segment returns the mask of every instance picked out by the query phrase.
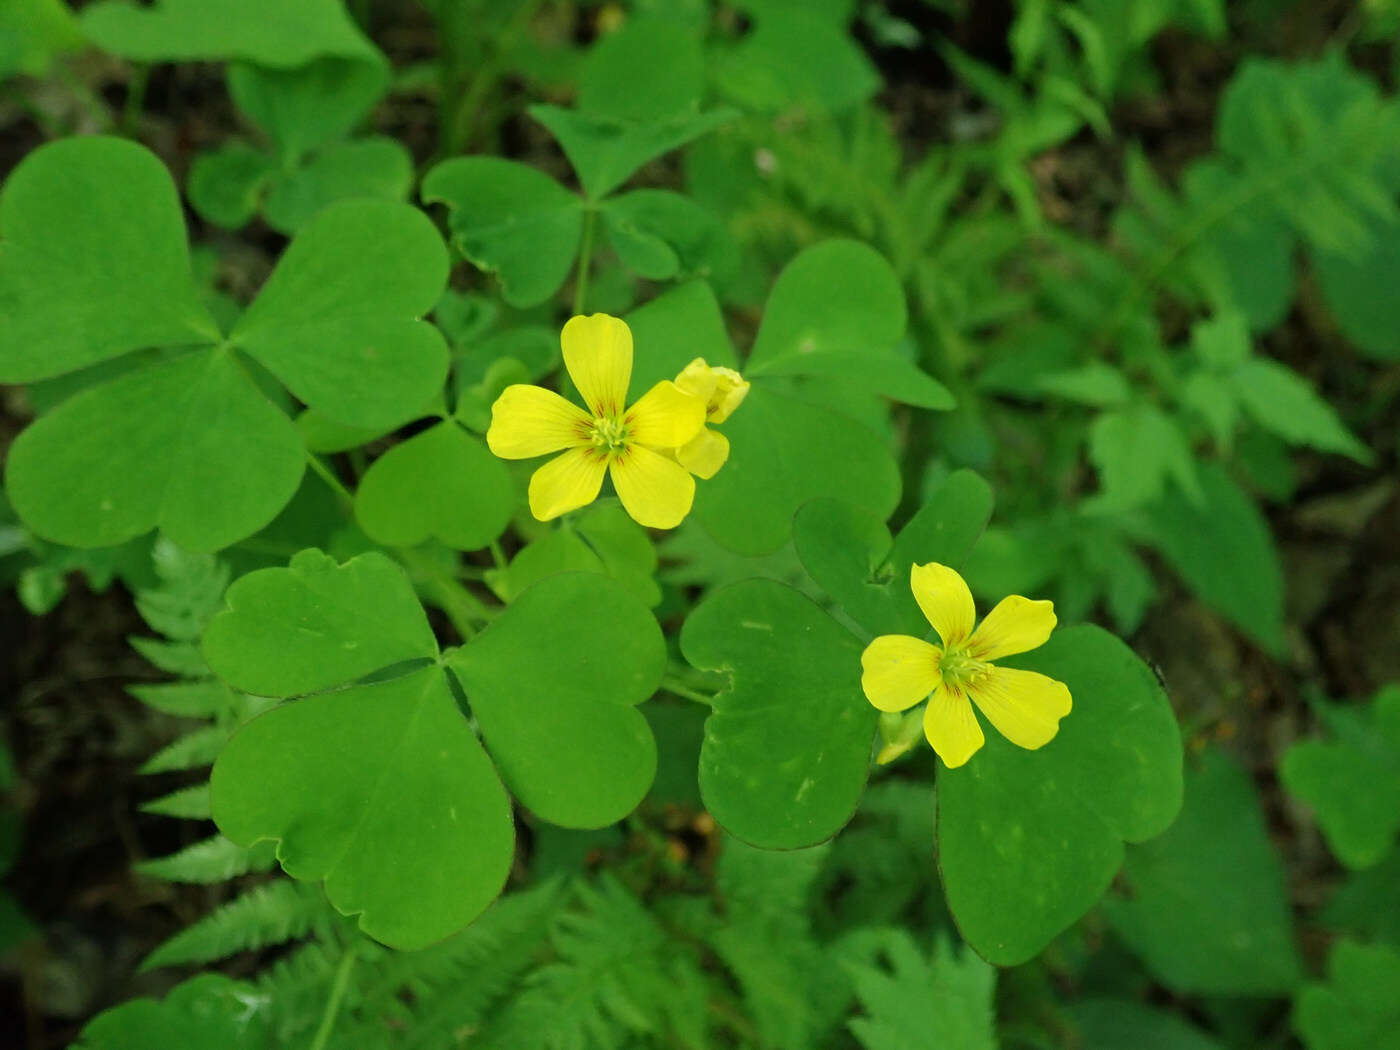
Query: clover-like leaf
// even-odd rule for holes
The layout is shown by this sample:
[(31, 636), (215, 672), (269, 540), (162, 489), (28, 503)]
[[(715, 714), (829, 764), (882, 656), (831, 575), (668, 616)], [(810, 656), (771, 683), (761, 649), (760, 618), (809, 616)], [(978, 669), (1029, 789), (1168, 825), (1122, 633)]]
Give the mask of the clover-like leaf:
[(133, 999), (101, 1013), (83, 1028), (73, 1050), (149, 1050), (153, 1047), (199, 1047), (203, 1050), (232, 1050), (265, 1045), (271, 1037), (270, 1014), (265, 1000), (252, 985), (213, 973), (204, 973), (185, 981), (170, 991), (161, 1002), (147, 998)]
[(662, 596), (654, 577), (658, 561), (657, 554), (646, 529), (636, 523), (617, 502), (605, 501), (585, 509), (576, 516), (561, 522), (557, 528), (534, 540), (517, 552), (506, 569), (488, 572), (487, 581), (502, 600), (511, 602), (540, 579), (566, 572), (596, 572), (611, 576), (650, 608), (659, 604)]
[(710, 595), (687, 619), (681, 635), (681, 650), (693, 667), (728, 675), (730, 684), (714, 698), (700, 758), (700, 787), (706, 806), (726, 829), (745, 841), (764, 848), (797, 849), (831, 838), (852, 816), (866, 783), (877, 714), (861, 692), (861, 643), (807, 597), (786, 585), (756, 578), (728, 586)]
[(583, 229), (582, 201), (545, 174), (523, 164), (492, 157), (460, 157), (438, 164), (423, 178), (422, 200), (447, 204), (454, 245), (474, 266), (498, 274), (504, 299), (513, 306), (528, 307), (546, 301), (563, 283), (573, 266)]
[(638, 14), (604, 37), (590, 49), (580, 75), (578, 105), (582, 111), (611, 119), (642, 122), (658, 120), (696, 109), (704, 86), (705, 72), (700, 33), (686, 26), (684, 19)]
[[(621, 818), (642, 799), (654, 775), (656, 751), (650, 729), (634, 706), (655, 690), (665, 665), (665, 648), (656, 622), (638, 600), (601, 574), (551, 576), (525, 592), (483, 632), (442, 661), (425, 615), (403, 570), (378, 552), (367, 553), (340, 565), (317, 550), (298, 553), (287, 568), (254, 571), (229, 588), (227, 610), (214, 618), (205, 633), (204, 653), (212, 669), (243, 691), (290, 699), (239, 729), (218, 757), (211, 782), (212, 812), (224, 835), (242, 845), (273, 838), (282, 867), (295, 878), (324, 880), (329, 900), (341, 912), (358, 913), (363, 931), (397, 948), (419, 948), (469, 923), (499, 893), (511, 864), (514, 830), (502, 776), (522, 801), (546, 819), (571, 827), (600, 826)], [(455, 698), (454, 670), (501, 772), (499, 776)], [(548, 637), (548, 659), (540, 659), (539, 639)]]
[(324, 54), (382, 62), (382, 58), (359, 30), (339, 0), (298, 0), (297, 4), (276, 0), (161, 0), (153, 5), (141, 5), (129, 0), (103, 0), (84, 9), (81, 16), (83, 33), (102, 50), (131, 59), (148, 62), (241, 59), (272, 67), (296, 67)]
[(375, 461), (360, 482), (355, 495), (355, 516), (371, 540), (391, 546), (415, 546), (433, 537), (458, 550), (478, 550), (503, 533), (516, 507), (517, 497), (513, 479), (501, 460), (489, 453), (484, 444), (453, 421), (443, 421), (397, 445)]
[(238, 108), (265, 132), (276, 145), (279, 157), (294, 161), (314, 149), (333, 142), (349, 134), (387, 90), (390, 76), (387, 64), (326, 57), (287, 70), (246, 63), (231, 63), (227, 72), (229, 92)]
[(887, 444), (856, 421), (835, 411), (755, 383), (743, 405), (723, 426), (732, 448), (725, 468), (697, 491), (694, 514), (712, 536), (726, 547), (741, 554), (765, 554), (780, 548), (791, 535), (793, 513), (806, 502), (819, 497), (838, 498), (868, 509), (884, 520), (898, 503), (901, 480)]
[(1187, 775), (1184, 804), (1176, 824), (1160, 838), (1129, 850), (1121, 879), (1129, 896), (1105, 900), (1104, 911), (1112, 927), (1161, 982), (1180, 994), (1271, 995), (1289, 993), (1301, 977), (1282, 865), (1269, 837), (1259, 799), (1247, 774), (1223, 751), (1211, 749)]
[(559, 143), (578, 176), (589, 201), (598, 202), (614, 191), (647, 162), (686, 144), (733, 119), (738, 114), (727, 108), (694, 113), (681, 113), (655, 120), (633, 121), (585, 113), (552, 105), (533, 105), (528, 111)]
[(758, 13), (757, 24), (718, 65), (715, 79), (726, 96), (747, 109), (771, 113), (797, 106), (832, 112), (848, 109), (875, 94), (882, 81), (870, 60), (844, 28), (806, 5), (795, 4), (769, 8)]
[(1327, 983), (1311, 983), (1305, 986), (1295, 1000), (1291, 1026), (1309, 1050), (1363, 1050), (1392, 1046), (1400, 1026), (1400, 953), (1387, 944), (1364, 945), (1350, 940), (1340, 940), (1334, 945), (1327, 959)]
[(0, 79), (18, 73), (36, 77), (45, 75), (56, 55), (80, 49), (84, 42), (77, 22), (64, 0), (10, 0), (0, 11)]
[(59, 140), (32, 152), (9, 174), (0, 201), (0, 382), (21, 383), (60, 375), (140, 348), (219, 341), (219, 330), (203, 305), (193, 280), (178, 195), (167, 171), (152, 153), (133, 143), (116, 138), (89, 137)]
[(722, 310), (711, 287), (704, 280), (693, 280), (669, 290), (627, 314), (625, 319), (633, 334), (634, 360), (628, 399), (630, 403), (663, 379), (673, 379), (696, 357), (704, 358), (711, 366), (739, 368), (740, 364), (728, 335)]
[(1089, 909), (1105, 891), (1124, 858), (1124, 842), (1139, 842), (1160, 834), (1173, 820), (1181, 804), (1181, 740), (1170, 706), (1154, 675), (1123, 642), (1095, 626), (1081, 626), (1057, 631), (1043, 647), (1006, 661), (1067, 683), (1075, 704), (1053, 741), (1037, 751), (1021, 750), (992, 732), (974, 759), (958, 769), (940, 768), (937, 782), (939, 865), (951, 913), (965, 939), (990, 962), (1011, 966), (1029, 959)]
[(186, 189), (192, 207), (207, 221), (227, 229), (239, 229), (256, 215), (265, 190), (278, 177), (274, 158), (243, 142), (233, 141), (196, 157), (191, 167)]
[(566, 573), (544, 579), (520, 595), (505, 613), (450, 658), (450, 664), (465, 688), (482, 733), (506, 783), (522, 804), (552, 823), (579, 828), (600, 827), (622, 818), (642, 800), (656, 773), (656, 745), (645, 719), (634, 707), (658, 689), (666, 662), (665, 645), (658, 625), (643, 603), (607, 577), (590, 573)]
[(601, 205), (601, 214), (610, 242), (620, 259), (639, 276), (654, 280), (666, 280), (681, 276), (708, 276), (714, 273), (726, 273), (735, 265), (734, 247), (727, 231), (718, 217), (686, 196), (668, 190), (640, 189), (611, 197)]
[(264, 204), (264, 215), (270, 227), (288, 234), (297, 231), (326, 206), (337, 201), (356, 198), (375, 198), (400, 202), (407, 197), (414, 179), (412, 158), (400, 142), (384, 137), (370, 137), (335, 144), (324, 148), (297, 170), (271, 188)]
[(229, 339), (265, 365), (305, 403), (346, 424), (369, 427), (396, 422), (428, 402), (446, 380), (448, 353), (440, 332), (420, 318), (434, 307), (446, 283), (450, 263), (439, 235), (427, 217), (412, 207), (385, 201), (349, 200), (324, 208), (293, 240), (259, 294), (234, 327)]
[(1331, 850), (1349, 869), (1367, 868), (1381, 861), (1389, 851), (1400, 828), (1400, 686), (1392, 685), (1378, 692), (1364, 714), (1339, 705), (1325, 705), (1321, 710), (1333, 740), (1309, 739), (1291, 745), (1279, 766), (1279, 775), (1288, 792), (1312, 806)]
[(873, 634), (926, 634), (927, 622), (914, 599), (908, 583), (911, 564), (932, 562), (956, 566), (962, 563), (985, 528), (992, 509), (992, 492), (986, 482), (972, 471), (959, 471), (941, 483), (893, 540), (881, 519), (868, 510), (834, 499), (817, 499), (800, 508), (793, 522), (793, 537), (797, 553), (808, 573), (860, 625)]

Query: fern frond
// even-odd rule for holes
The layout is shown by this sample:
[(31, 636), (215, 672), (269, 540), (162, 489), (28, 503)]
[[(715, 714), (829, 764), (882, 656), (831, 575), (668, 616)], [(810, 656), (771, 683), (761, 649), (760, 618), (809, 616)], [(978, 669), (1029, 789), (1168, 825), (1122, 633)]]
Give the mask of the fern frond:
[(153, 549), (154, 570), (160, 583), (155, 587), (141, 590), (134, 599), (138, 612), (152, 629), (173, 641), (196, 641), (220, 606), (231, 575), (228, 565), (213, 555), (188, 552), (163, 538), (157, 541)]
[(234, 706), (234, 693), (221, 681), (214, 678), (198, 678), (193, 680), (159, 683), (146, 683), (128, 686), (127, 692), (152, 708), (178, 717), (215, 718), (229, 711)]
[(127, 641), (140, 655), (158, 669), (177, 676), (193, 678), (207, 676), (210, 672), (198, 644), (191, 642), (175, 642), (140, 636), (128, 636)]
[(269, 840), (261, 841), (250, 847), (241, 847), (219, 834), (169, 855), (140, 863), (135, 866), (138, 872), (167, 881), (185, 883), (212, 883), (224, 881), (251, 872), (266, 872), (275, 865), (275, 843)]
[(233, 728), (221, 726), (207, 726), (195, 730), (173, 741), (150, 758), (138, 771), (143, 774), (150, 774), (190, 769), (211, 765), (231, 735)]
[(209, 819), (211, 815), (210, 785), (206, 782), (186, 787), (142, 804), (139, 809), (144, 812), (186, 819)]
[(223, 905), (157, 947), (140, 965), (143, 970), (172, 965), (209, 962), (240, 952), (282, 943), (305, 936), (316, 925), (332, 922), (335, 914), (318, 886), (285, 878), (280, 878), (260, 885)]

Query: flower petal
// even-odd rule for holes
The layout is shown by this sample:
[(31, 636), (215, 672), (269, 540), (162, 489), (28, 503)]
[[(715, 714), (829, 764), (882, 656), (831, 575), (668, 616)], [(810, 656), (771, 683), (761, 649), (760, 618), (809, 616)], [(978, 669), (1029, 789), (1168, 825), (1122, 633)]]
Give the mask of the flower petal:
[(709, 366), (703, 358), (695, 358), (677, 377), (676, 382), (683, 390), (696, 396), (706, 403), (707, 421), (715, 423), (724, 422), (743, 401), (749, 392), (750, 385), (738, 371), (722, 366)]
[(533, 474), (529, 486), (529, 501), (532, 514), (539, 520), (547, 521), (592, 502), (600, 490), (607, 463), (606, 455), (590, 447), (570, 449), (542, 466)]
[(676, 459), (691, 473), (705, 480), (711, 479), (725, 463), (729, 455), (730, 447), (728, 439), (719, 431), (709, 428), (704, 428), (694, 438), (676, 450)]
[(573, 316), (565, 325), (560, 336), (565, 366), (588, 407), (595, 416), (616, 418), (621, 416), (625, 404), (633, 364), (633, 343), (630, 329), (621, 319), (601, 313), (585, 316)]
[(492, 419), (486, 435), (488, 446), (495, 455), (508, 459), (530, 458), (588, 444), (591, 419), (581, 408), (554, 392), (538, 386), (516, 384), (506, 387), (492, 406)]
[(930, 623), (938, 633), (946, 649), (961, 645), (971, 634), (975, 620), (975, 607), (969, 588), (961, 576), (950, 567), (937, 563), (911, 566), (911, 587), (914, 597)]
[(625, 412), (624, 419), (629, 428), (629, 440), (653, 449), (674, 449), (689, 442), (704, 427), (705, 409), (703, 401), (685, 392), (670, 380), (663, 380), (654, 386)]
[(932, 695), (924, 714), (924, 730), (929, 743), (948, 768), (956, 768), (966, 763), (985, 743), (985, 737), (966, 695), (960, 690), (942, 686)]
[(968, 649), (977, 659), (992, 660), (1034, 649), (1046, 643), (1057, 621), (1052, 602), (1047, 600), (1031, 600), (1016, 594), (1005, 598), (986, 616), (971, 636)]
[(639, 445), (633, 445), (611, 462), (611, 476), (619, 498), (630, 516), (641, 525), (654, 528), (673, 528), (681, 522), (690, 510), (694, 499), (695, 483), (689, 472), (677, 462)]
[(1032, 750), (1042, 747), (1057, 735), (1059, 721), (1072, 710), (1071, 694), (1064, 683), (1032, 671), (999, 667), (993, 667), (983, 676), (969, 683), (968, 693), (981, 711), (1003, 736), (1018, 746)]
[(939, 686), (941, 679), (938, 667), (939, 649), (927, 641), (904, 635), (884, 635), (874, 639), (862, 653), (862, 689), (872, 705), (883, 712), (898, 712), (906, 710), (927, 697)]

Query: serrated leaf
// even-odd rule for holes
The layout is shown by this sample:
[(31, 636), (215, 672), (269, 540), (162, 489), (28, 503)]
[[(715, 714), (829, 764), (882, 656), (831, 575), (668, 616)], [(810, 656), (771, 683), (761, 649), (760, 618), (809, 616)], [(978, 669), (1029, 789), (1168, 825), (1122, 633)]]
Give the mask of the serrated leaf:
[(903, 930), (884, 930), (869, 948), (888, 961), (888, 969), (872, 960), (845, 964), (865, 1014), (847, 1023), (865, 1050), (901, 1050), (920, 1045), (957, 1047), (961, 1050), (994, 1050), (998, 1047), (993, 1002), (997, 971), (970, 951), (955, 952), (949, 939), (940, 937), (928, 959), (911, 936)]
[[(503, 778), (523, 804), (546, 820), (567, 827), (600, 827), (620, 819), (637, 806), (654, 780), (656, 745), (645, 719), (634, 707), (657, 690), (666, 665), (665, 646), (657, 623), (642, 603), (607, 577), (585, 573), (551, 576), (527, 590), (467, 646), (451, 655), (449, 663), (464, 687), (483, 736)], [(540, 645), (547, 645), (549, 661), (540, 661)]]
[(1364, 464), (1374, 461), (1373, 453), (1342, 423), (1329, 403), (1316, 393), (1307, 382), (1287, 367), (1266, 358), (1253, 358), (1240, 365), (1233, 375), (1236, 395), (1247, 413), (1260, 425), (1292, 444), (1299, 444), (1346, 455)]
[(221, 906), (162, 943), (142, 961), (142, 971), (165, 966), (210, 962), (243, 951), (255, 950), (302, 937), (316, 924), (325, 922), (333, 915), (320, 889), (287, 879), (277, 879), (254, 888)]
[(233, 842), (221, 834), (196, 843), (173, 854), (135, 864), (135, 870), (143, 874), (170, 882), (208, 884), (223, 882), (250, 872), (266, 872), (275, 865), (275, 851), (272, 843), (266, 842), (245, 846)]
[(184, 819), (209, 819), (211, 815), (210, 793), (208, 784), (204, 783), (190, 786), (141, 804), (140, 808), (142, 812), (152, 813)]
[(958, 769), (940, 768), (937, 785), (939, 865), (949, 907), (963, 937), (985, 958), (999, 965), (1014, 965), (1031, 958), (1098, 901), (1122, 863), (1125, 842), (1140, 842), (1160, 834), (1173, 820), (1181, 804), (1181, 739), (1171, 709), (1153, 673), (1124, 643), (1097, 627), (1081, 626), (1057, 631), (1044, 646), (1008, 662), (1049, 676), (1068, 685), (1075, 704), (1053, 741), (1038, 751), (1021, 750), (993, 732), (973, 760)]
[(1363, 712), (1331, 704), (1323, 709), (1332, 731), (1330, 740), (1315, 738), (1294, 743), (1284, 754), (1278, 773), (1287, 791), (1311, 806), (1332, 852), (1350, 869), (1367, 868), (1382, 860), (1391, 849), (1400, 826), (1400, 686), (1390, 686), (1379, 691)]
[(355, 495), (355, 517), (370, 538), (384, 545), (410, 547), (434, 538), (458, 550), (469, 551), (483, 548), (506, 530), (517, 504), (515, 483), (502, 461), (490, 454), (483, 443), (454, 422), (444, 421), (398, 444), (374, 462), (362, 478)]
[(498, 274), (502, 295), (511, 306), (526, 307), (544, 302), (558, 290), (573, 267), (583, 229), (583, 206), (579, 199), (543, 173), (522, 164), (494, 157), (463, 157), (441, 162), (425, 175), (420, 193), (425, 202), (447, 204), (454, 246), (478, 268)]
[(179, 717), (213, 718), (232, 710), (235, 698), (227, 685), (217, 679), (205, 678), (201, 680), (128, 686), (128, 692), (152, 708)]
[(1187, 775), (1184, 806), (1175, 825), (1157, 840), (1130, 849), (1122, 879), (1130, 897), (1108, 899), (1103, 907), (1111, 925), (1160, 981), (1180, 994), (1271, 995), (1288, 993), (1301, 977), (1280, 859), (1270, 842), (1257, 796), (1244, 771), (1223, 751), (1210, 750)]
[(208, 726), (193, 731), (173, 741), (161, 749), (141, 766), (139, 772), (149, 774), (198, 768), (212, 764), (231, 734), (231, 730), (220, 726)]
[(1099, 473), (1102, 492), (1091, 501), (1095, 511), (1119, 511), (1138, 507), (1157, 499), (1172, 485), (1195, 503), (1202, 502), (1202, 495), (1189, 445), (1179, 426), (1161, 410), (1149, 403), (1100, 414), (1091, 425), (1089, 455)]
[(692, 667), (729, 676), (729, 686), (714, 697), (700, 760), (700, 783), (703, 800), (718, 822), (738, 838), (763, 848), (796, 849), (829, 839), (851, 818), (866, 782), (877, 714), (860, 691), (860, 642), (809, 599), (791, 588), (769, 580), (748, 580), (714, 592), (690, 614), (681, 633), (681, 650)]

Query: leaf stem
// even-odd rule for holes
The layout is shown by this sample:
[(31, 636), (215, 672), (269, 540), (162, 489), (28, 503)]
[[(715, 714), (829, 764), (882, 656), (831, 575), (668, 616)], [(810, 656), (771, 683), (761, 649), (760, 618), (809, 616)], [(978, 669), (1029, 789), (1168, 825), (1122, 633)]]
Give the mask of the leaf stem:
[(307, 455), (308, 462), (312, 468), (327, 484), (348, 507), (353, 507), (354, 501), (354, 496), (324, 462), (316, 455), (308, 450)]
[(357, 956), (355, 943), (353, 941), (348, 947), (338, 966), (320, 1024), (308, 1050), (325, 1050), (338, 1015)]
[(150, 72), (149, 64), (142, 62), (132, 63), (120, 124), (122, 134), (126, 137), (134, 139), (138, 138), (139, 128)]
[(572, 306), (572, 314), (576, 316), (582, 314), (588, 286), (593, 248), (594, 229), (596, 221), (597, 208), (590, 204), (586, 209), (578, 262), (578, 273), (576, 281)]
[(702, 704), (708, 707), (713, 705), (713, 697), (694, 689), (674, 675), (668, 674), (663, 677), (661, 685), (662, 689), (682, 698)]

